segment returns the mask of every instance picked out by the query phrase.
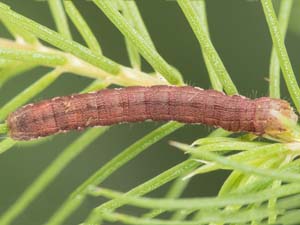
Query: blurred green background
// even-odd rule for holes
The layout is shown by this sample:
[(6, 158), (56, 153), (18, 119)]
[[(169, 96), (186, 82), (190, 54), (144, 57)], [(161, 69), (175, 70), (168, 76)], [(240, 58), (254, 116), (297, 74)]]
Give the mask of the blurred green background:
[[(268, 77), (268, 69), (271, 46), (271, 41), (261, 6), (259, 1), (251, 0), (208, 0), (207, 9), (210, 32), (214, 44), (232, 78), (239, 90), (240, 94), (252, 97), (268, 95), (268, 84), (265, 78)], [(59, 176), (19, 218), (13, 224), (31, 225), (42, 224), (67, 197), (69, 193), (95, 171), (133, 142), (160, 125), (159, 123), (140, 123), (115, 126), (91, 145), (62, 172)], [(166, 60), (180, 70), (184, 76), (186, 83), (204, 88), (210, 88), (208, 77), (198, 43), (176, 2), (169, 0), (136, 0), (139, 8), (157, 49)], [(6, 210), (17, 198), (60, 152), (66, 146), (79, 136), (79, 132), (58, 135), (47, 142), (32, 146), (20, 145), (0, 156), (0, 212)], [(190, 143), (197, 138), (206, 136), (212, 129), (204, 126), (186, 126), (153, 146), (111, 176), (108, 180), (104, 182), (103, 186), (122, 191), (126, 191), (180, 162), (187, 158), (182, 152), (168, 145), (168, 140), (176, 140), (181, 142)], [(100, 42), (106, 56), (125, 65), (129, 65), (123, 38), (117, 30), (93, 3), (83, 0), (73, 1), (85, 17)], [(44, 1), (18, 0), (1, 1), (10, 5), (14, 10), (55, 30), (55, 26), (48, 8), (48, 4)], [(211, 196), (216, 194), (228, 174), (223, 171), (195, 177), (184, 193), (184, 197), (203, 196)], [(59, 95), (65, 95), (78, 92), (92, 81), (86, 78), (67, 74), (60, 78), (44, 92), (34, 99), (35, 101)], [(299, 21), (300, 3), (294, 5), (290, 29), (287, 34), (286, 43), (295, 73), (299, 75), (300, 67), (300, 26)], [(39, 68), (17, 77), (5, 84), (0, 90), (0, 101), (2, 105), (50, 69)], [(103, 200), (89, 197), (79, 210), (63, 224), (76, 224), (82, 220), (93, 207)], [(150, 195), (152, 196), (163, 196), (167, 189), (167, 185)], [(77, 32), (72, 25), (73, 36), (76, 41), (84, 43)], [(0, 32), (1, 37), (12, 38), (1, 25)], [(290, 99), (283, 84), (283, 98)], [(150, 67), (145, 63), (144, 70), (150, 72)], [(274, 1), (277, 6), (279, 1)]]

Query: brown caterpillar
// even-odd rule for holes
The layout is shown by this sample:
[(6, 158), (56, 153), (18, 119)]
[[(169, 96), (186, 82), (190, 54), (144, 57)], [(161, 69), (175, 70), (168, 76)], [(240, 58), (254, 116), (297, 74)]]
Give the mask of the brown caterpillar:
[(284, 132), (285, 129), (278, 119), (272, 112), (278, 112), (295, 122), (297, 121), (297, 117), (289, 103), (283, 100), (265, 97), (259, 98), (253, 100), (239, 95), (228, 96), (221, 92), (210, 90), (204, 90), (196, 87), (186, 86), (181, 87), (171, 86), (153, 86), (151, 87), (130, 87), (118, 89), (110, 89), (102, 90), (97, 92), (58, 97), (32, 104), (26, 105), (9, 115), (7, 121), (10, 137), (17, 140), (29, 140), (71, 130), (80, 130), (88, 127), (110, 125), (127, 122), (135, 122), (148, 120), (159, 121), (176, 121), (184, 123), (192, 123), (196, 124), (200, 123), (223, 128), (230, 131), (243, 131), (250, 132), (260, 135), (266, 134), (275, 136), (279, 132)]

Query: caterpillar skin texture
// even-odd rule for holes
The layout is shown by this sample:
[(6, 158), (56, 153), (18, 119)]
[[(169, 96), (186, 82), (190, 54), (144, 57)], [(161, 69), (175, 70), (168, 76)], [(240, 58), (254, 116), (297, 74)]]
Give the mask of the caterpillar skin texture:
[(203, 124), (223, 128), (230, 131), (240, 131), (251, 132), (259, 135), (263, 135), (272, 131), (281, 132), (285, 129), (273, 112), (278, 112), (295, 122), (297, 121), (297, 117), (289, 103), (283, 100), (265, 97), (254, 99), (253, 100), (239, 95), (228, 96), (221, 92), (210, 90), (204, 90), (196, 87), (186, 86), (181, 87), (171, 86), (162, 86), (140, 87), (137, 86), (118, 89), (108, 89), (90, 93), (58, 97), (32, 104), (26, 105), (10, 114), (7, 121), (10, 137), (16, 140), (29, 140), (71, 130), (80, 130), (87, 127), (111, 125), (127, 122), (136, 122), (148, 120), (159, 121), (176, 121), (184, 123)]

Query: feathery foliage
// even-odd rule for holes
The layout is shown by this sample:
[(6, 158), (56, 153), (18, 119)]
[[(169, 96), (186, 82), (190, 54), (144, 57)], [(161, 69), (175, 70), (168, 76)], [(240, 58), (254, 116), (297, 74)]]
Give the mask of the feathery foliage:
[[(236, 134), (230, 137), (231, 133), (218, 128), (206, 137), (200, 137), (189, 145), (173, 141), (171, 145), (189, 154), (189, 158), (131, 189), (125, 193), (102, 187), (102, 183), (118, 170), (168, 135), (185, 125), (175, 122), (169, 122), (148, 133), (101, 166), (89, 177), (74, 189), (50, 218), (43, 218), (46, 225), (62, 225), (88, 198), (101, 196), (109, 200), (104, 203), (100, 203), (79, 223), (88, 224), (101, 224), (106, 221), (128, 224), (174, 225), (211, 224), (299, 224), (300, 190), (300, 161), (299, 126), (291, 127), (293, 131), (290, 143), (284, 139), (274, 142), (264, 139), (257, 140), (256, 136)], [(48, 0), (50, 13), (53, 17), (57, 31), (50, 29), (36, 21), (19, 13), (7, 5), (0, 3), (0, 20), (15, 39), (0, 38), (0, 87), (10, 80), (26, 71), (43, 66), (50, 67), (50, 71), (7, 102), (0, 109), (0, 131), (3, 135), (8, 133), (5, 120), (10, 113), (29, 101), (66, 73), (94, 79), (92, 83), (81, 92), (95, 91), (114, 85), (126, 86), (167, 84), (174, 85), (184, 85), (184, 76), (158, 52), (135, 1), (115, 0), (92, 0), (95, 9), (101, 11), (123, 35), (131, 67), (118, 63), (104, 54), (100, 43), (74, 1), (68, 0)], [(300, 107), (300, 92), (284, 41), (292, 8), (293, 0), (282, 0), (277, 17), (271, 0), (260, 0), (272, 41), (273, 47), (270, 59), (269, 93), (271, 97), (280, 98), (280, 68), (293, 103), (299, 113)], [(202, 53), (212, 87), (231, 95), (238, 93), (236, 86), (233, 82), (210, 36), (209, 31), (205, 0), (177, 0), (174, 4), (178, 5), (191, 28), (199, 44), (199, 49)], [(89, 129), (62, 150), (60, 154), (39, 175), (0, 217), (0, 225), (6, 225), (13, 223), (69, 164), (93, 142), (107, 131), (108, 127)], [(226, 170), (232, 172), (221, 187), (218, 195), (213, 197), (179, 198), (195, 175), (207, 173), (218, 170)], [(173, 181), (165, 197), (157, 198), (141, 197)], [(149, 210), (145, 214), (133, 215), (117, 211), (121, 206), (129, 205)], [(9, 151), (17, 142), (8, 137), (0, 142), (0, 154)], [(71, 22), (82, 37), (87, 47), (73, 40)], [(150, 73), (142, 71), (144, 59), (151, 66), (154, 72)], [(167, 212), (171, 213), (169, 217), (159, 217)], [(40, 141), (33, 141), (31, 145), (37, 145)], [(291, 125), (282, 118), (287, 127)], [(52, 141), (49, 137), (43, 141)]]

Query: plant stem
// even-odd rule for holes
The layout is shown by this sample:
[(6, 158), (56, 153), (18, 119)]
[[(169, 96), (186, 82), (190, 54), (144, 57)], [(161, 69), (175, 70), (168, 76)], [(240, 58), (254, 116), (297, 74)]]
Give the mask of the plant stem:
[(148, 219), (140, 218), (119, 213), (104, 212), (102, 215), (104, 219), (113, 222), (121, 222), (127, 224), (141, 225), (139, 224), (148, 225), (193, 225), (208, 224), (212, 222), (216, 223), (237, 224), (235, 223), (242, 224), (248, 224), (248, 222), (254, 219), (263, 219), (267, 217), (268, 209), (264, 208), (259, 208), (257, 209), (243, 210), (233, 215), (230, 213), (221, 213), (207, 212), (195, 221), (180, 221), (182, 220), (177, 221), (157, 219)]
[(28, 87), (18, 95), (16, 96), (1, 108), (0, 113), (0, 120), (4, 120), (8, 115), (10, 113), (28, 101), (33, 97), (42, 91), (47, 87), (54, 82), (63, 71), (59, 68), (56, 69), (48, 73), (34, 83), (30, 86)]
[[(147, 29), (141, 16), (135, 1), (123, 1), (126, 8), (126, 10), (129, 15), (128, 15), (131, 19), (135, 28), (142, 36), (153, 49), (155, 49), (155, 46)], [(120, 2), (123, 0), (119, 0)]]
[(102, 54), (102, 51), (100, 45), (95, 36), (86, 22), (72, 1), (63, 1), (66, 11), (68, 15), (87, 44), (90, 49), (94, 52), (100, 54)]
[[(199, 22), (204, 31), (209, 39), (210, 39), (208, 27), (206, 12), (206, 9), (205, 0), (200, 0), (196, 1), (191, 1), (191, 3), (195, 11), (198, 15), (199, 19)], [(213, 89), (220, 91), (223, 91), (223, 86), (214, 70), (213, 66), (212, 66), (208, 56), (207, 57), (207, 53), (208, 52), (202, 51), (203, 56), (208, 72), (211, 84), (212, 84)]]
[(65, 38), (72, 39), (72, 37), (65, 12), (61, 0), (48, 0), (49, 7), (55, 22), (58, 32), (64, 36)]
[[(278, 57), (276, 51), (275, 47), (273, 46), (272, 48), (270, 65), (269, 70), (269, 83), (270, 81), (269, 90), (270, 94), (269, 92), (270, 97), (276, 98), (280, 98), (280, 66)], [(292, 0), (282, 0), (281, 3), (279, 11), (278, 22), (280, 29), (283, 40), (286, 35), (291, 9), (294, 1)]]
[(120, 65), (113, 61), (101, 55), (93, 53), (92, 51), (76, 42), (66, 38), (60, 34), (25, 17), (13, 11), (6, 8), (4, 4), (0, 4), (0, 18), (6, 18), (10, 19), (10, 22), (17, 25), (30, 32), (39, 38), (67, 52), (71, 53), (76, 56), (97, 67), (101, 68), (107, 72), (117, 75), (120, 70)]
[[(291, 151), (289, 147), (285, 145), (281, 144), (271, 144), (264, 146), (255, 148), (250, 151), (245, 151), (232, 155), (228, 156), (228, 159), (236, 161), (240, 161), (247, 162), (257, 159), (257, 154), (260, 154), (260, 158), (267, 158), (276, 157), (279, 153), (279, 155), (286, 154)], [(226, 167), (223, 167), (214, 162), (202, 166), (196, 169), (193, 173), (194, 174), (198, 174), (210, 172), (220, 169), (224, 169)], [(191, 155), (194, 152), (190, 152)]]
[[(197, 167), (199, 163), (193, 160), (189, 159), (167, 170), (155, 177), (136, 187), (127, 192), (124, 196), (140, 196), (148, 193), (175, 179), (176, 178)], [(114, 210), (120, 207), (126, 203), (125, 199), (122, 197), (107, 202), (98, 207), (93, 210), (87, 219), (86, 223), (96, 223), (102, 219), (102, 215), (101, 213)]]
[[(141, 70), (141, 57), (137, 49), (131, 41), (126, 37), (125, 36), (125, 41), (126, 47), (130, 62), (131, 65), (134, 69)], [(116, 1), (116, 2), (120, 11), (121, 11), (123, 15), (126, 19), (130, 25), (134, 27), (134, 23), (133, 18), (132, 18), (125, 1), (119, 0)]]
[(46, 224), (49, 225), (55, 225), (62, 224), (65, 219), (80, 206), (83, 201), (85, 200), (87, 192), (89, 191), (89, 187), (98, 185), (111, 175), (115, 171), (148, 148), (150, 146), (160, 140), (167, 135), (178, 129), (184, 125), (174, 122), (170, 122), (160, 127), (148, 134), (144, 137), (137, 141), (135, 143), (124, 150), (118, 155), (112, 159), (97, 171), (74, 191), (65, 202), (49, 220)]
[[(261, 176), (265, 176), (275, 180), (280, 180), (288, 182), (300, 182), (300, 175), (295, 173), (284, 172), (276, 171), (278, 170), (262, 169), (258, 168), (237, 162), (218, 155), (214, 153), (206, 151), (198, 151), (200, 152), (195, 152), (193, 155), (201, 160), (212, 161), (218, 164), (247, 174), (251, 174)], [(172, 145), (186, 151), (190, 151), (193, 149), (187, 145), (173, 142)]]
[(122, 33), (125, 37), (129, 39), (136, 47), (146, 60), (151, 64), (154, 69), (158, 72), (167, 80), (172, 84), (176, 84), (178, 85), (183, 84), (182, 78), (180, 74), (161, 57), (152, 47), (122, 16), (113, 6), (109, 0), (92, 0), (106, 15)]
[(0, 143), (0, 154), (4, 153), (5, 152), (14, 146), (17, 142), (14, 140), (10, 138), (7, 138), (1, 142)]
[(1, 216), (0, 220), (0, 224), (6, 225), (10, 224), (13, 220), (15, 218), (28, 207), (29, 204), (45, 189), (73, 159), (79, 154), (88, 148), (85, 148), (89, 145), (97, 138), (107, 130), (107, 127), (102, 127), (98, 128), (91, 129), (86, 132), (82, 135), (65, 149), (60, 154), (41, 174), (24, 192), (8, 210)]
[(16, 60), (26, 62), (29, 64), (37, 64), (49, 66), (61, 66), (67, 63), (67, 59), (64, 57), (60, 55), (48, 53), (44, 53), (35, 51), (28, 50), (24, 50), (0, 48), (0, 57), (2, 57), (5, 59)]
[(15, 76), (30, 70), (37, 66), (35, 64), (31, 64), (15, 61), (13, 66), (5, 67), (5, 70), (1, 71), (0, 82), (0, 89), (7, 81)]
[(298, 193), (300, 190), (300, 186), (297, 184), (287, 184), (281, 186), (275, 187), (271, 187), (267, 189), (254, 193), (244, 194), (239, 194), (229, 195), (221, 197), (212, 197), (190, 198), (173, 199), (157, 198), (130, 196), (128, 194), (107, 189), (103, 188), (97, 188), (91, 189), (91, 194), (95, 196), (102, 196), (106, 198), (113, 199), (123, 199), (127, 204), (143, 208), (155, 209), (160, 208), (165, 209), (170, 211), (179, 210), (186, 210), (215, 209), (221, 208), (232, 205), (246, 205), (254, 203), (258, 203), (267, 201), (274, 196), (278, 198), (292, 195)]
[(198, 16), (189, 0), (177, 0), (178, 3), (184, 13), (198, 40), (201, 46), (202, 50), (203, 51), (204, 51), (208, 58), (215, 72), (218, 76), (223, 85), (224, 88), (227, 94), (230, 95), (237, 94), (238, 92), (227, 71), (213, 45), (207, 34), (199, 22)]
[[(41, 45), (21, 44), (13, 42), (9, 40), (0, 38), (0, 46), (6, 49), (12, 49), (12, 51), (24, 51), (28, 53), (45, 55), (45, 57), (50, 56), (53, 58), (53, 56), (66, 59), (68, 63), (64, 64), (62, 67), (65, 72), (70, 72), (81, 76), (90, 77), (94, 79), (104, 79), (108, 82), (123, 86), (128, 86), (137, 85), (148, 86), (155, 85), (168, 84), (164, 79), (157, 75), (155, 76), (151, 76), (141, 71), (138, 71), (134, 69), (121, 66), (118, 76), (113, 75), (72, 55), (68, 53), (62, 52), (52, 48)], [(22, 63), (19, 69), (14, 65), (11, 71), (6, 71), (9, 74), (7, 75), (3, 71), (3, 76), (9, 79), (10, 74), (14, 74), (22, 70)], [(36, 64), (28, 64), (28, 62), (23, 66), (25, 69), (37, 66)], [(42, 63), (47, 64), (43, 59)], [(14, 64), (19, 62), (14, 60)], [(27, 63), (29, 67), (24, 67)], [(17, 58), (17, 54), (13, 57)]]
[(271, 0), (261, 0), (261, 4), (262, 4), (265, 16), (268, 24), (272, 39), (274, 47), (276, 50), (277, 55), (279, 59), (280, 66), (283, 73), (284, 78), (290, 94), (296, 107), (299, 112), (300, 110), (300, 90), (295, 77), (289, 57), (287, 51), (285, 47), (284, 41), (282, 37), (280, 29), (276, 16)]

